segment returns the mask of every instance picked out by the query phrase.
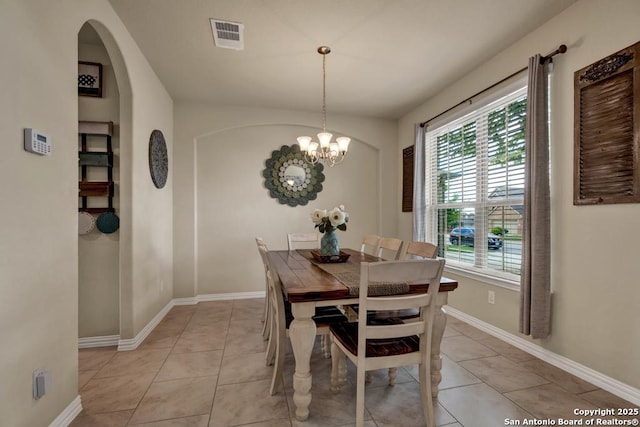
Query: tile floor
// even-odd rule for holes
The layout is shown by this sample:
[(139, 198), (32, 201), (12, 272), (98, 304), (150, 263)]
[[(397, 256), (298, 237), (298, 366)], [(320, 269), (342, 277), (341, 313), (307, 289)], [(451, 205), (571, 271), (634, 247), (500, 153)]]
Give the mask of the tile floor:
[[(309, 420), (299, 423), (293, 416), (292, 386), (293, 358), (289, 348), (282, 380), (283, 390), (271, 397), (268, 393), (272, 369), (264, 363), (265, 342), (261, 337), (263, 299), (240, 300), (200, 303), (196, 306), (175, 306), (137, 350), (118, 352), (113, 348), (84, 349), (79, 352), (79, 389), (84, 410), (72, 423), (71, 427), (90, 426), (218, 427), (229, 426), (275, 427), (354, 426), (355, 416), (354, 367), (349, 366), (349, 383), (338, 393), (330, 392), (330, 360), (322, 358), (318, 341), (312, 357), (313, 391)], [(576, 420), (574, 409), (632, 408), (636, 406), (558, 369), (455, 318), (449, 317), (442, 345), (443, 361), (442, 379), (436, 413), (438, 426), (491, 427), (526, 424), (508, 421), (529, 419)], [(376, 371), (366, 390), (366, 427), (408, 427), (424, 425), (420, 402), (416, 367), (398, 368), (397, 385), (388, 387), (386, 372)]]

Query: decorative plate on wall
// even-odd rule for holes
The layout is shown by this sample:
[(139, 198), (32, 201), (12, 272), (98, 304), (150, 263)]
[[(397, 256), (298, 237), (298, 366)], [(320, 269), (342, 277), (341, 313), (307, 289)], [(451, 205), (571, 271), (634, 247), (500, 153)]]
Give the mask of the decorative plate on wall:
[(118, 230), (119, 226), (119, 217), (115, 213), (111, 212), (106, 212), (99, 215), (96, 221), (96, 225), (99, 231), (105, 234), (109, 234), (113, 233)]
[(295, 144), (291, 146), (282, 146), (280, 150), (274, 150), (270, 158), (265, 161), (266, 166), (262, 173), (265, 180), (265, 187), (269, 189), (270, 195), (281, 203), (294, 207), (298, 205), (306, 205), (308, 201), (316, 199), (317, 195), (323, 188), (322, 184), (324, 177), (322, 164), (311, 165), (304, 160), (304, 155), (300, 152), (299, 145)]
[(168, 156), (165, 138), (160, 130), (153, 130), (149, 140), (149, 164), (151, 177), (154, 184), (159, 189), (164, 187), (166, 183), (168, 174)]
[(79, 235), (89, 234), (95, 227), (96, 222), (94, 216), (89, 213), (85, 211), (80, 211), (78, 214), (78, 231)]

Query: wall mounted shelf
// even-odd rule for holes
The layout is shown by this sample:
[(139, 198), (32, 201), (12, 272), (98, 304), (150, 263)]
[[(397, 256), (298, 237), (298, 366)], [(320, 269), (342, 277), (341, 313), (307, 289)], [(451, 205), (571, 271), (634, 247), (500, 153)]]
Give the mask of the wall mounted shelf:
[[(107, 212), (114, 212), (113, 202), (114, 190), (113, 175), (112, 171), (113, 167), (113, 150), (112, 146), (113, 122), (79, 121), (79, 135), (81, 139), (81, 148), (79, 152), (79, 165), (81, 168), (81, 181), (79, 181), (79, 196), (81, 199), (81, 206), (78, 211), (85, 211), (93, 214), (97, 214)], [(88, 136), (96, 136), (105, 137), (106, 151), (88, 151)], [(94, 168), (92, 167), (107, 168), (107, 181), (89, 181), (87, 177), (88, 175), (88, 168)], [(100, 207), (88, 207), (88, 197), (93, 197), (106, 198), (106, 206)]]

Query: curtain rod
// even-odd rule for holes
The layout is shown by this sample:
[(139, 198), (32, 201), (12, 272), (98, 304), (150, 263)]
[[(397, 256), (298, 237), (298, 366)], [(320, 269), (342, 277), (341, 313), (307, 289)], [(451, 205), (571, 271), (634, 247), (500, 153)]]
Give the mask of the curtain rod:
[[(420, 127), (424, 127), (430, 122), (439, 117), (464, 104), (470, 101), (475, 97), (489, 90), (510, 79), (523, 71), (527, 70), (528, 66), (513, 73), (499, 81), (484, 89), (476, 93), (462, 101), (452, 107), (425, 121), (420, 123)], [(554, 56), (558, 54), (564, 54), (567, 50), (567, 46), (563, 44), (554, 51), (546, 55), (541, 57), (540, 61), (542, 65), (543, 64)]]

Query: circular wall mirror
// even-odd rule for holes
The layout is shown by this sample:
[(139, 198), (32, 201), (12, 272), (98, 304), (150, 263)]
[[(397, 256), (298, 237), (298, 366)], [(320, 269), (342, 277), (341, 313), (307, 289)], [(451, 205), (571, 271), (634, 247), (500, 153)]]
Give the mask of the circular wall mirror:
[(282, 146), (280, 150), (273, 150), (271, 158), (266, 160), (263, 175), (265, 179), (265, 187), (270, 191), (270, 196), (276, 199), (282, 204), (286, 204), (290, 206), (306, 205), (310, 200), (314, 200), (322, 189), (322, 183), (324, 179), (323, 168), (322, 164), (311, 165), (304, 160), (304, 156), (300, 151), (299, 146), (297, 144), (290, 146)]

